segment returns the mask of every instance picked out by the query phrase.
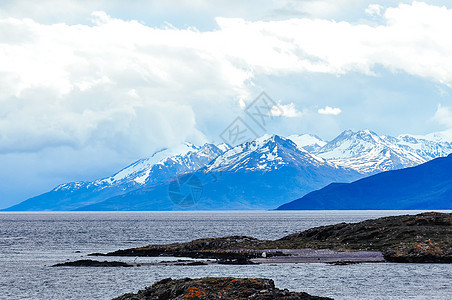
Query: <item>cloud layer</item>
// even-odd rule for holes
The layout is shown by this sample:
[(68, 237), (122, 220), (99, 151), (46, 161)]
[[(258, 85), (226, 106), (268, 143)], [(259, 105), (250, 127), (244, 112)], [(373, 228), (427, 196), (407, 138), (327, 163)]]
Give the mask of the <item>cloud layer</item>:
[[(449, 30), (452, 26), (452, 9), (419, 2), (394, 6), (372, 5), (367, 7), (368, 19), (353, 22), (332, 20), (329, 16), (339, 13), (338, 8), (352, 4), (353, 0), (323, 1), (285, 1), (283, 9), (271, 10), (270, 17), (258, 19), (255, 14), (249, 18), (219, 17), (215, 19), (215, 29), (202, 30), (187, 26), (154, 26), (126, 18), (116, 18), (102, 11), (93, 12), (86, 22), (74, 22), (87, 10), (70, 0), (78, 17), (65, 16), (73, 22), (42, 22), (37, 9), (28, 12), (37, 18), (8, 17), (8, 10), (0, 10), (0, 162), (8, 160), (9, 155), (28, 156), (45, 152), (45, 161), (65, 159), (71, 154), (74, 161), (86, 161), (86, 154), (102, 159), (101, 153), (112, 152), (105, 159), (122, 158), (132, 160), (152, 154), (156, 150), (188, 140), (197, 143), (218, 140), (218, 135), (261, 91), (274, 89), (285, 113), (274, 124), (275, 131), (299, 131), (324, 124), (329, 128), (341, 129), (340, 120), (358, 112), (349, 109), (357, 103), (385, 115), (384, 108), (397, 105), (384, 98), (368, 97), (363, 90), (360, 99), (338, 100), (339, 97), (320, 101), (310, 90), (297, 89), (302, 80), (314, 74), (331, 75), (334, 79), (357, 74), (364, 77), (380, 78), (381, 71), (412, 76), (449, 91), (452, 86), (452, 45)], [(434, 119), (444, 126), (450, 126), (450, 102), (438, 107), (438, 102), (432, 105), (438, 108)], [(275, 79), (294, 80), (295, 92), (287, 93), (278, 87)], [(22, 6), (10, 4), (10, 9), (17, 17)], [(245, 7), (238, 5), (236, 11), (227, 14), (244, 15)], [(212, 10), (212, 5), (199, 2), (199, 9)], [(381, 120), (379, 115), (374, 118), (361, 119), (371, 124)], [(94, 8), (107, 1), (95, 1), (87, 7)], [(327, 90), (331, 86), (319, 84), (317, 90)], [(119, 7), (118, 1), (112, 1), (112, 7)], [(48, 9), (51, 1), (44, 1)], [(104, 160), (99, 166), (108, 165)]]
[(447, 128), (452, 129), (452, 107), (444, 106), (443, 106), (440, 104), (437, 109), (434, 116), (433, 115), (433, 120), (445, 126), (447, 126)]
[[(228, 107), (240, 100), (251, 101), (253, 77), (258, 74), (283, 76), (292, 73), (315, 72), (341, 75), (351, 72), (358, 72), (372, 76), (375, 66), (383, 66), (395, 72), (404, 72), (450, 86), (452, 82), (452, 47), (449, 30), (452, 26), (452, 10), (419, 2), (386, 9), (382, 14), (382, 25), (374, 26), (316, 19), (294, 19), (279, 21), (251, 22), (240, 19), (217, 18), (219, 30), (199, 33), (196, 29), (152, 28), (138, 22), (115, 19), (102, 12), (92, 13), (92, 25), (40, 24), (30, 19), (0, 19), (0, 55), (1, 87), (0, 152), (33, 151), (47, 146), (64, 145), (79, 147), (97, 142), (120, 148), (129, 146), (134, 149), (190, 138), (203, 138), (197, 127), (197, 121), (202, 122), (204, 109), (216, 100)], [(128, 141), (115, 146), (117, 140)], [(371, 5), (370, 10), (376, 12), (376, 7)]]

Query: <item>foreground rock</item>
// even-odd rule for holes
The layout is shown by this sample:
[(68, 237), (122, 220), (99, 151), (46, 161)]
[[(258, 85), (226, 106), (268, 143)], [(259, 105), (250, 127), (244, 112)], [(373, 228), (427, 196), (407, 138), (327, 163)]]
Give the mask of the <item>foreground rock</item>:
[(291, 252), (277, 249), (330, 249), (340, 251), (377, 251), (382, 253), (387, 261), (400, 262), (452, 263), (452, 213), (441, 213), (431, 212), (414, 215), (408, 215), (387, 217), (355, 223), (343, 223), (313, 228), (299, 233), (292, 234), (274, 241), (256, 239), (251, 237), (239, 236), (200, 239), (185, 243), (179, 243), (163, 245), (151, 245), (144, 247), (121, 250), (105, 254), (92, 254), (96, 255), (119, 256), (169, 256), (199, 258), (211, 258), (233, 263), (247, 263), (255, 259), (260, 259), (265, 251), (265, 258), (286, 256)]
[(223, 278), (215, 278), (208, 277), (199, 279), (192, 279), (188, 278), (176, 280), (169, 278), (159, 281), (135, 294), (126, 294), (114, 299), (117, 300), (155, 300), (198, 299), (252, 299), (256, 300), (273, 299), (287, 299), (296, 300), (301, 299), (306, 300), (313, 299), (323, 299), (327, 300), (332, 298), (312, 296), (306, 293), (300, 292), (292, 292), (275, 288), (274, 282), (270, 279), (252, 278), (248, 278), (244, 279), (227, 277)]

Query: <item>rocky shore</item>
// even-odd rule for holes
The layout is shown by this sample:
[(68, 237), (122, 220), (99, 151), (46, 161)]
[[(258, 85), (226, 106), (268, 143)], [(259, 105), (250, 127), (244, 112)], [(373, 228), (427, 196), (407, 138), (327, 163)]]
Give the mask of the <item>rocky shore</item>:
[(131, 293), (123, 295), (113, 300), (156, 300), (197, 299), (201, 300), (220, 299), (238, 299), (263, 300), (272, 299), (281, 300), (285, 299), (289, 300), (332, 300), (331, 298), (312, 296), (306, 293), (300, 292), (291, 292), (287, 290), (281, 290), (275, 287), (273, 280), (269, 279), (255, 278), (237, 278), (225, 277), (219, 278), (205, 277), (207, 278), (193, 279), (188, 278), (176, 280), (169, 278), (159, 281), (135, 294)]
[[(334, 250), (338, 253), (351, 253), (362, 250), (361, 258), (350, 259), (353, 255), (344, 255), (335, 261), (380, 261), (384, 260), (392, 262), (415, 263), (452, 263), (452, 213), (444, 213), (430, 212), (416, 215), (407, 215), (386, 217), (354, 223), (343, 223), (332, 225), (312, 228), (302, 232), (289, 235), (277, 240), (259, 240), (251, 237), (239, 236), (200, 239), (185, 243), (178, 243), (163, 245), (154, 245), (111, 252), (106, 254), (98, 253), (90, 254), (96, 256), (146, 256), (151, 257), (166, 256), (215, 259), (224, 263), (231, 263), (246, 264), (257, 260), (261, 263), (266, 260), (278, 257), (280, 262), (293, 262), (294, 249), (325, 249)], [(299, 260), (303, 263), (302, 256), (298, 254)], [(375, 252), (381, 253), (380, 260)], [(333, 259), (326, 262), (334, 262)]]

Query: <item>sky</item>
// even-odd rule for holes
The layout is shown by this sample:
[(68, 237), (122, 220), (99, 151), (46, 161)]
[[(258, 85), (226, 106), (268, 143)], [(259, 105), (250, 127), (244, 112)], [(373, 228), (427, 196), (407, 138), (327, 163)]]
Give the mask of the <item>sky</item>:
[(441, 1), (378, 1), (358, 0), (208, 1), (72, 0), (8, 1), (0, 2), (0, 209), (50, 190), (61, 183), (107, 177), (140, 158), (148, 157), (158, 150), (188, 141), (198, 144), (221, 142), (221, 133), (264, 91), (283, 111), (259, 133), (286, 135), (312, 133), (328, 141), (344, 130), (371, 129), (379, 134), (396, 136), (407, 133), (420, 135), (452, 129), (452, 4)]

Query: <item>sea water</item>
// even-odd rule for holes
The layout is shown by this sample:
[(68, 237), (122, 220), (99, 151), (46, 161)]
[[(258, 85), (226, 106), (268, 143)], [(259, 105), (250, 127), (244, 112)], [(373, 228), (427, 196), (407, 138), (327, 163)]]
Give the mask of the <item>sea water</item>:
[[(161, 279), (169, 277), (174, 278), (214, 276), (261, 277), (273, 279), (277, 287), (340, 299), (452, 299), (452, 264), (421, 264), (367, 263), (339, 266), (318, 263), (306, 264), (289, 264), (180, 266), (147, 266), (127, 268), (117, 267), (51, 267), (53, 264), (87, 258), (87, 254), (95, 252), (105, 252), (146, 245), (188, 241), (197, 238), (236, 235), (245, 235), (263, 239), (277, 239), (289, 234), (317, 226), (346, 222), (354, 222), (383, 216), (418, 213), (413, 211), (280, 211), (248, 212), (128, 212), (32, 213), (0, 213), (0, 299), (111, 299), (127, 292), (135, 292)], [(105, 259), (139, 263), (158, 261), (162, 258), (101, 257), (93, 259)]]

